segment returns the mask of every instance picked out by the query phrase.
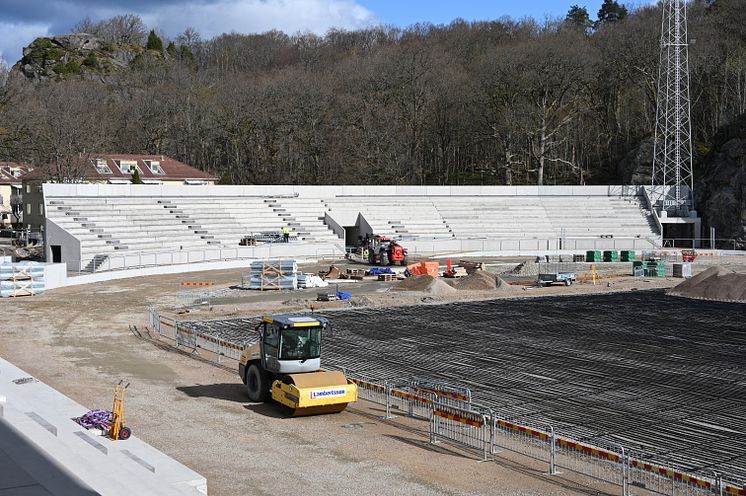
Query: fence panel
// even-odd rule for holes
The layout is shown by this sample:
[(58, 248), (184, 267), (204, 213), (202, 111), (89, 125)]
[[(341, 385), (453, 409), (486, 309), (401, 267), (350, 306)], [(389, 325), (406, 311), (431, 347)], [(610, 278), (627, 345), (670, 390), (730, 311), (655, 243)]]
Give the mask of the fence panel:
[(366, 377), (351, 373), (343, 370), (348, 379), (349, 379), (358, 386), (358, 398), (366, 400), (381, 405), (386, 405), (387, 399), (386, 388), (383, 386)]
[(191, 348), (196, 351), (197, 347), (197, 336), (195, 332), (183, 326), (179, 325), (178, 320), (175, 324), (175, 334), (176, 346), (185, 346)]
[(646, 491), (646, 494), (654, 494), (680, 496), (703, 496), (713, 494), (719, 494), (721, 485), (718, 480), (693, 476), (672, 466), (664, 467), (656, 464), (648, 463), (636, 456), (631, 456), (629, 464), (629, 482), (632, 487)]
[(412, 417), (417, 417), (427, 419), (431, 418), (435, 395), (426, 391), (420, 390), (416, 391), (408, 386), (393, 387), (390, 383), (386, 383), (387, 397), (387, 418), (392, 418), (393, 413), (392, 410), (396, 410), (405, 415)]
[(493, 438), (494, 430), (491, 426), (490, 417), (480, 412), (456, 408), (440, 403), (439, 399), (436, 399), (430, 424), (430, 442), (434, 444), (442, 440), (446, 440), (479, 453), (484, 461), (491, 459), (493, 448)]
[(551, 467), (553, 460), (552, 441), (553, 435), (553, 429), (549, 426), (543, 427), (536, 425), (528, 425), (524, 422), (518, 424), (499, 417), (494, 418), (495, 428), (495, 445), (503, 449), (517, 453), (536, 460), (545, 462), (550, 465), (550, 473), (554, 472)]
[(243, 350), (243, 347), (230, 342), (225, 341), (215, 336), (199, 333), (194, 333), (196, 347), (213, 352), (216, 356), (216, 361), (220, 364), (220, 357), (226, 357), (238, 361)]
[(623, 494), (627, 496), (628, 476), (628, 459), (622, 446), (608, 447), (594, 446), (573, 441), (565, 438), (558, 437), (554, 440), (556, 453), (555, 464), (558, 469), (562, 469), (584, 475), (597, 480), (617, 485), (624, 488)]
[(415, 393), (437, 396), (440, 403), (445, 405), (468, 410), (471, 408), (472, 398), (471, 390), (464, 386), (449, 383), (432, 379), (418, 378), (413, 378), (408, 383), (409, 388)]

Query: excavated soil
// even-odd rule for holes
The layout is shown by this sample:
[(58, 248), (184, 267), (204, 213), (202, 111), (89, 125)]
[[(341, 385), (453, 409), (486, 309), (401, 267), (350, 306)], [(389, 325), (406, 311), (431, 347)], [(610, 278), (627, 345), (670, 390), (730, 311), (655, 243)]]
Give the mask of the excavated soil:
[(418, 291), (430, 294), (439, 295), (454, 293), (458, 290), (450, 286), (442, 280), (429, 275), (421, 275), (410, 277), (398, 283), (390, 289), (397, 291)]
[(485, 271), (477, 271), (463, 278), (454, 280), (450, 284), (458, 290), (489, 291), (512, 292), (515, 288), (512, 287), (498, 276), (492, 273)]
[(746, 303), (746, 274), (737, 273), (719, 266), (715, 266), (708, 269), (676, 286), (668, 291), (670, 295), (683, 297), (718, 301)]

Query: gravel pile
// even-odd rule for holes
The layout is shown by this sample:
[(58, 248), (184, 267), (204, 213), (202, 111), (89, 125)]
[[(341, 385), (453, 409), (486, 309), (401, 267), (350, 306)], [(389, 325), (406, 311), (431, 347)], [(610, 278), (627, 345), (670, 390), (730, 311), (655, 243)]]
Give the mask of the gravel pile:
[(720, 266), (710, 267), (710, 268), (672, 288), (668, 291), (669, 295), (708, 300), (746, 303), (746, 274), (740, 274)]
[(533, 260), (528, 260), (516, 266), (512, 271), (508, 273), (514, 276), (538, 276), (539, 272), (539, 267), (537, 263)]

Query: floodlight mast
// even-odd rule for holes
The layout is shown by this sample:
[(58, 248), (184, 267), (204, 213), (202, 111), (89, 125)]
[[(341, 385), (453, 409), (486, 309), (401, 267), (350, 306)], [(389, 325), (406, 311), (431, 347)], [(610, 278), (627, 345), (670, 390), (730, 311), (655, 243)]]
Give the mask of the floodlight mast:
[(668, 216), (689, 217), (689, 211), (694, 209), (693, 164), (691, 129), (690, 87), (688, 53), (687, 13), (685, 0), (662, 0), (663, 7), (657, 101), (652, 181), (652, 206)]

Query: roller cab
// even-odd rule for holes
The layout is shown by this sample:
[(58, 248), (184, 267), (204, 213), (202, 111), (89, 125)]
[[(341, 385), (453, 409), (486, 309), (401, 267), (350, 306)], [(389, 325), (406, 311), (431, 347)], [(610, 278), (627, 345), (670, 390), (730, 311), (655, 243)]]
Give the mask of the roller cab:
[(357, 386), (346, 378), (342, 372), (322, 371), (320, 362), (322, 333), (329, 325), (328, 320), (317, 316), (284, 314), (263, 317), (258, 329), (259, 341), (243, 351), (239, 364), (239, 374), (246, 385), (249, 398), (253, 401), (266, 401), (270, 398), (286, 407), (293, 416), (309, 415), (341, 412), (349, 403), (357, 400)]

